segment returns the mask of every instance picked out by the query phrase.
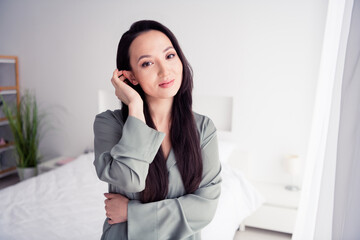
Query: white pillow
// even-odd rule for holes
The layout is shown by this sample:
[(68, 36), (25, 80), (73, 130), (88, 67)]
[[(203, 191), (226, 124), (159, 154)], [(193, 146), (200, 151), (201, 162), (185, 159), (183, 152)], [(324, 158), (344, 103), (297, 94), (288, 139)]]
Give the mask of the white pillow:
[(242, 172), (232, 169), (227, 163), (222, 163), (222, 181), (221, 194), (216, 212), (214, 218), (211, 223), (202, 230), (202, 240), (233, 240), (235, 233), (242, 221), (260, 207), (264, 201), (263, 197), (241, 173)]
[(219, 159), (221, 163), (225, 163), (228, 161), (232, 154), (235, 149), (236, 145), (234, 142), (226, 141), (219, 141), (218, 144), (219, 155)]

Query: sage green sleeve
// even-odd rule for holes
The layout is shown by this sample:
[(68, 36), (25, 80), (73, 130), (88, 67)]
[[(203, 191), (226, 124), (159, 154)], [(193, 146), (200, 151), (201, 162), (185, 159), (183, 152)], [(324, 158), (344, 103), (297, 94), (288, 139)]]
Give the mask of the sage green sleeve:
[(165, 134), (149, 127), (143, 122), (135, 117), (129, 116), (124, 124), (114, 112), (108, 111), (101, 114), (97, 115), (94, 124), (94, 146), (95, 158), (94, 163), (98, 177), (102, 180), (118, 187), (126, 192), (141, 192), (145, 187), (145, 182), (148, 172), (149, 165), (153, 160), (164, 138)]
[(216, 130), (210, 119), (202, 138), (203, 177), (199, 187), (193, 194), (187, 194), (175, 199), (166, 199), (161, 201), (143, 204), (136, 200), (130, 201), (128, 207), (128, 240), (140, 239), (157, 240), (174, 239), (178, 240), (189, 237), (200, 231), (211, 221), (214, 216), (221, 190), (220, 184), (221, 180), (220, 174), (221, 170), (218, 154), (218, 144), (216, 134)]

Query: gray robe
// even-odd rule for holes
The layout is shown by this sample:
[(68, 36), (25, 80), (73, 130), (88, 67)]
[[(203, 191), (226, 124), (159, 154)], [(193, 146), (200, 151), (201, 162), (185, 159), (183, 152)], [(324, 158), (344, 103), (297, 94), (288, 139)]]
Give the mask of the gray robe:
[(212, 219), (215, 213), (221, 190), (220, 186), (221, 180), (220, 174), (221, 170), (218, 153), (218, 144), (216, 134), (216, 129), (212, 121), (207, 117), (194, 113), (195, 120), (200, 137), (201, 150), (203, 162), (203, 171), (202, 180), (198, 189), (193, 194), (186, 194), (180, 174), (176, 164), (175, 153), (171, 150), (166, 163), (169, 177), (169, 186), (167, 198), (158, 202), (140, 203), (140, 193), (145, 187), (145, 182), (150, 164), (153, 160), (164, 138), (165, 134), (149, 127), (137, 118), (129, 116), (124, 124), (120, 110), (110, 111), (109, 110), (96, 116), (94, 124), (94, 134), (95, 158), (94, 163), (98, 177), (109, 184), (109, 192), (122, 194), (130, 200), (128, 206), (128, 218), (127, 222), (109, 225), (106, 218), (104, 225), (102, 239), (156, 240), (175, 239), (187, 239), (192, 240), (201, 239), (201, 231)]

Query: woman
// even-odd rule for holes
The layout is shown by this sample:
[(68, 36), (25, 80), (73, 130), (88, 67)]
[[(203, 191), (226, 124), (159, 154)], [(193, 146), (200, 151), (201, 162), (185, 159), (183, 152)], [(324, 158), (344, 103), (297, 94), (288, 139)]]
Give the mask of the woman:
[(117, 55), (117, 67), (111, 80), (117, 97), (123, 102), (122, 110), (107, 111), (96, 116), (94, 124), (95, 142), (95, 168), (100, 179), (109, 183), (109, 193), (105, 193), (105, 206), (107, 219), (104, 224), (102, 239), (201, 239), (200, 232), (212, 219), (215, 213), (220, 192), (220, 175), (221, 167), (218, 158), (218, 150), (215, 126), (209, 118), (192, 112), (192, 71), (174, 35), (166, 27), (155, 21), (140, 21), (133, 24), (120, 40)]

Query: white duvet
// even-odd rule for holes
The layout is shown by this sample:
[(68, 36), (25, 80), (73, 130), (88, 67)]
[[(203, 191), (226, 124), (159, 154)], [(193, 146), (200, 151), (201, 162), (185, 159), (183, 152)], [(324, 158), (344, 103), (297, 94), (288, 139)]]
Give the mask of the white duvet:
[[(105, 218), (104, 199), (103, 193), (107, 192), (107, 184), (97, 178), (93, 164), (93, 153), (82, 155), (75, 160), (63, 166), (7, 188), (0, 190), (0, 240), (67, 240), (77, 239), (96, 240), (100, 239), (103, 222)], [(223, 178), (222, 191), (217, 212), (214, 219), (210, 225), (203, 229), (202, 234), (204, 240), (232, 240), (237, 227), (243, 219), (248, 216), (260, 206), (262, 199), (259, 195), (240, 173), (235, 172), (227, 165), (223, 163)]]

